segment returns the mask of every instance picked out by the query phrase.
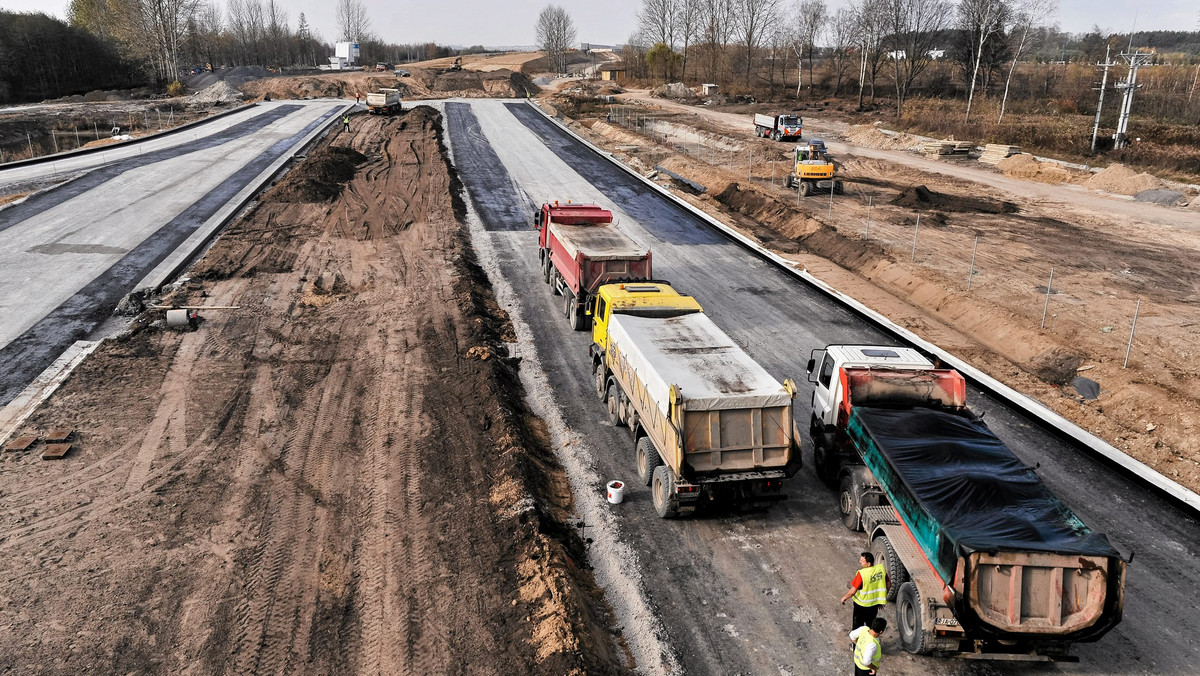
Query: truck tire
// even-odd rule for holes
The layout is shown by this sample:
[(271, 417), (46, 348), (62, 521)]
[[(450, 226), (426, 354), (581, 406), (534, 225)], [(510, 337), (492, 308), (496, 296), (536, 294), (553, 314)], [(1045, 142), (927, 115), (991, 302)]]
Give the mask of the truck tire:
[(643, 485), (650, 486), (652, 482), (655, 469), (662, 464), (661, 457), (648, 436), (643, 436), (638, 441), (635, 447), (635, 463), (639, 479), (642, 481)]
[(833, 189), (835, 194), (840, 195), (844, 194), (843, 182), (839, 180), (834, 182), (834, 187)]
[(574, 297), (569, 290), (564, 290), (562, 295), (564, 299), (563, 304), (563, 308), (564, 316), (570, 319), (572, 315), (572, 309), (575, 304)]
[(813, 446), (813, 472), (823, 483), (832, 488), (838, 486), (838, 460), (835, 453), (824, 443), (820, 439), (820, 435), (810, 435)]
[(618, 388), (614, 383), (608, 386), (607, 395), (607, 405), (610, 422), (615, 426), (620, 425), (620, 397)]
[(553, 277), (552, 273), (553, 269), (553, 265), (548, 254), (544, 254), (542, 260), (542, 270), (544, 281), (548, 284), (553, 284)]
[(573, 295), (571, 299), (570, 309), (568, 317), (572, 330), (579, 331), (585, 329), (585, 322), (587, 315), (582, 311), (583, 309), (581, 305), (575, 302)]
[(862, 531), (861, 516), (861, 488), (850, 473), (841, 477), (839, 488), (839, 507), (844, 525), (849, 529), (855, 531)]
[(802, 180), (799, 188), (801, 196), (809, 196), (812, 192), (811, 184), (807, 181)]
[(556, 295), (561, 295), (562, 291), (560, 288), (559, 284), (561, 277), (560, 273), (551, 264), (551, 283), (552, 293)]
[(792, 174), (788, 174), (785, 180), (786, 187), (790, 189), (795, 187)]
[(897, 593), (896, 612), (896, 620), (901, 644), (904, 649), (913, 654), (921, 654), (927, 652), (925, 623), (927, 619), (924, 615), (920, 594), (914, 582), (908, 581), (901, 585)]
[(891, 545), (889, 540), (884, 534), (873, 539), (870, 552), (874, 555), (876, 563), (884, 563), (889, 583), (887, 591), (887, 602), (895, 602), (900, 586), (909, 581), (911, 577)]
[(664, 465), (659, 465), (654, 469), (652, 479), (652, 500), (656, 513), (662, 518), (667, 519), (676, 517), (679, 511), (678, 499), (675, 493), (675, 476), (672, 470)]
[(606, 397), (606, 390), (607, 376), (606, 369), (602, 363), (596, 366), (594, 376), (597, 395), (601, 401), (605, 401)]
[(773, 131), (771, 136), (772, 140), (776, 141), (776, 142), (780, 141), (782, 137), (781, 133), (777, 130)]

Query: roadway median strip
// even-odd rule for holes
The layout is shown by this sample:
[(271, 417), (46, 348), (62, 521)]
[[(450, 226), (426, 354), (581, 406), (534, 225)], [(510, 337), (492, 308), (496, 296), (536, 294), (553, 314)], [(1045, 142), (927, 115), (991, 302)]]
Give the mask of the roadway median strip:
[(1050, 430), (1073, 446), (1087, 452), (1124, 475), (1151, 488), (1160, 496), (1194, 516), (1200, 516), (1200, 496), (1105, 442), (1026, 395), (1019, 392), (990, 376), (961, 359), (893, 322), (855, 299), (840, 292), (794, 263), (783, 258), (680, 198), (619, 160), (611, 153), (599, 148), (531, 101), (526, 103), (579, 142), (714, 228), (730, 239), (823, 293), (894, 337), (933, 356), (956, 369), (977, 387), (1006, 402), (1024, 415)]

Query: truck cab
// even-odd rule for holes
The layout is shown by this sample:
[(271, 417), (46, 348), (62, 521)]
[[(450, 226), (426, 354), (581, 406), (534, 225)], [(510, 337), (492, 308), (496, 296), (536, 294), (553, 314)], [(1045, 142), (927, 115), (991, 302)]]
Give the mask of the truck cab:
[(813, 350), (807, 365), (808, 379), (814, 386), (812, 397), (812, 416), (810, 422), (810, 436), (813, 442), (814, 470), (823, 481), (832, 485), (838, 478), (838, 448), (837, 433), (840, 425), (845, 425), (844, 415), (848, 414), (849, 383), (845, 375), (847, 369), (865, 369), (916, 372), (934, 371), (935, 365), (913, 348), (886, 346), (830, 345), (825, 348)]
[(667, 318), (702, 312), (702, 306), (692, 297), (681, 294), (667, 283), (659, 281), (601, 285), (597, 291), (593, 307), (589, 308), (593, 318), (593, 360), (600, 361), (607, 348), (608, 323), (613, 314), (628, 314), (648, 317)]

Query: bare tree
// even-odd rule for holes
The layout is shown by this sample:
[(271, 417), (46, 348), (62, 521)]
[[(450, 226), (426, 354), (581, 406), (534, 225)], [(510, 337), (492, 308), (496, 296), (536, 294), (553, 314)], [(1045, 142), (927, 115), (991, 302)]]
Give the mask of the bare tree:
[(970, 77), (968, 91), (968, 101), (964, 121), (969, 122), (980, 65), (984, 56), (984, 50), (990, 40), (1003, 33), (1009, 10), (1007, 3), (1003, 0), (961, 0), (957, 9), (958, 26), (971, 41), (970, 65)]
[(1031, 34), (1034, 27), (1040, 25), (1050, 17), (1057, 9), (1057, 0), (1023, 0), (1015, 8), (1013, 25), (1010, 31), (1009, 36), (1012, 53), (1012, 60), (1005, 79), (1005, 86), (997, 123), (1002, 122), (1004, 116), (1012, 78), (1017, 64), (1032, 41)]
[(682, 50), (682, 67), (681, 79), (686, 79), (689, 50), (692, 42), (696, 40), (700, 32), (702, 22), (703, 0), (676, 0), (676, 21), (678, 38), (681, 42)]
[(858, 27), (854, 10), (848, 8), (841, 8), (833, 16), (828, 32), (831, 51), (831, 69), (835, 78), (834, 97), (838, 96), (842, 82), (849, 65), (849, 51), (855, 40)]
[(340, 40), (347, 41), (365, 42), (372, 37), (370, 31), (371, 22), (363, 0), (337, 0), (336, 9), (336, 18)]
[(895, 78), (897, 118), (901, 115), (904, 103), (914, 81), (925, 69), (933, 58), (931, 53), (940, 38), (940, 32), (947, 26), (951, 10), (948, 4), (940, 0), (886, 0), (886, 18), (884, 26), (889, 38)]
[(815, 42), (825, 27), (826, 16), (828, 11), (824, 0), (797, 0), (793, 7), (793, 12), (796, 18), (795, 31), (793, 42), (793, 47), (798, 60), (798, 74), (796, 96), (799, 97), (803, 78), (804, 55), (806, 51), (809, 57), (809, 88), (811, 92), (813, 86), (812, 65), (812, 55)]
[(856, 40), (860, 53), (858, 108), (862, 110), (865, 89), (869, 80), (871, 93), (871, 103), (875, 101), (875, 85), (886, 54), (883, 48), (888, 0), (860, 0), (852, 6), (856, 25)]
[(198, 6), (192, 24), (189, 29), (191, 47), (198, 60), (213, 69), (217, 68), (217, 55), (220, 50), (224, 28), (224, 22), (221, 8), (214, 0), (202, 3)]
[[(664, 45), (672, 54), (676, 43), (678, 4), (678, 0), (644, 0), (642, 7), (637, 16), (639, 30), (652, 45)], [(674, 59), (667, 58), (663, 60), (664, 71), (663, 76), (670, 79), (674, 79)]]
[(707, 64), (707, 75), (711, 81), (718, 81), (721, 65), (726, 47), (730, 43), (736, 24), (735, 0), (701, 0), (700, 40), (704, 47)]
[(737, 32), (740, 44), (745, 47), (746, 62), (745, 67), (745, 85), (749, 88), (753, 69), (753, 57), (754, 51), (760, 44), (769, 22), (776, 20), (780, 0), (736, 0), (734, 5), (737, 22)]
[(262, 64), (261, 45), (264, 34), (264, 10), (259, 0), (229, 0), (228, 8), (229, 26), (241, 56), (239, 60), (243, 63)]
[(536, 31), (536, 38), (539, 48), (546, 52), (548, 60), (560, 73), (565, 72), (566, 68), (565, 57), (567, 49), (576, 41), (576, 30), (573, 21), (567, 11), (561, 7), (554, 5), (547, 5), (540, 13), (535, 27)]
[(139, 11), (138, 18), (142, 31), (152, 42), (159, 72), (163, 80), (170, 81), (180, 78), (180, 53), (187, 39), (187, 30), (196, 10), (197, 0), (141, 0), (138, 5)]
[(264, 8), (265, 28), (269, 49), (269, 59), (272, 65), (279, 65), (285, 60), (286, 40), (289, 33), (287, 12), (280, 6), (276, 0), (267, 0)]

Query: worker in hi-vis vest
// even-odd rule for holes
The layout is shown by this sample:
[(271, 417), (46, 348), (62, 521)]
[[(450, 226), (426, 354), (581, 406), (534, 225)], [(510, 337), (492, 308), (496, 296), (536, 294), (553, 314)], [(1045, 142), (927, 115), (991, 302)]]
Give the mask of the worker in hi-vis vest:
[(884, 564), (875, 562), (873, 553), (863, 551), (860, 555), (860, 569), (853, 580), (849, 589), (840, 601), (843, 605), (853, 597), (852, 625), (851, 630), (869, 624), (876, 618), (880, 606), (886, 605), (889, 583)]
[(881, 662), (882, 648), (878, 637), (886, 630), (887, 622), (885, 618), (877, 618), (868, 626), (861, 626), (849, 633), (849, 637), (855, 645), (853, 659), (855, 676), (875, 676)]

